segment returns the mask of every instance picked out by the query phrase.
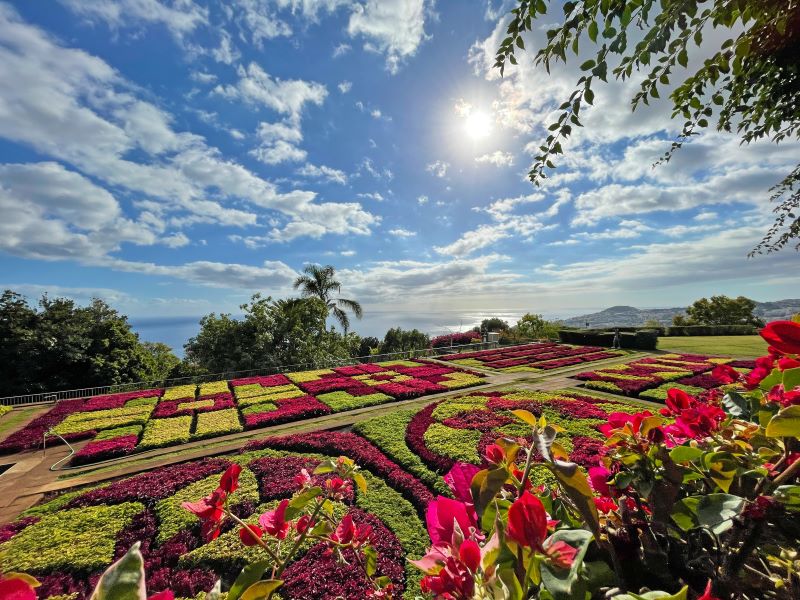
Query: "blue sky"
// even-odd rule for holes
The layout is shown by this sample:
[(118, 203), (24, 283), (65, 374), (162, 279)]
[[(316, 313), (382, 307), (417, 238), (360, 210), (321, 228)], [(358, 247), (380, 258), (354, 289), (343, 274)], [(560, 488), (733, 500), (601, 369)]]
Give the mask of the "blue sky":
[[(614, 82), (602, 89), (557, 171), (544, 187), (536, 190), (525, 178), (533, 154), (556, 107), (574, 86), (581, 57), (547, 75), (526, 57), (502, 79), (490, 65), (503, 34), (507, 2), (404, 0), (62, 0), (0, 4), (0, 283), (36, 297), (44, 291), (84, 300), (99, 295), (133, 317), (176, 317), (234, 310), (255, 291), (279, 297), (291, 294), (291, 281), (308, 261), (336, 266), (349, 296), (361, 300), (372, 319), (364, 322), (365, 333), (376, 334), (392, 324), (417, 325), (432, 332), (492, 312), (511, 316), (527, 311), (566, 316), (615, 304), (682, 306), (698, 297), (722, 292), (767, 300), (798, 296), (798, 260), (793, 250), (752, 260), (745, 257), (771, 221), (766, 191), (796, 163), (798, 144), (740, 146), (734, 136), (712, 133), (697, 138), (665, 167), (650, 169), (679, 128), (663, 102), (632, 114), (628, 103), (637, 82)], [(526, 46), (536, 47), (543, 35), (536, 30)], [(708, 43), (719, 42), (721, 33), (709, 32)]]

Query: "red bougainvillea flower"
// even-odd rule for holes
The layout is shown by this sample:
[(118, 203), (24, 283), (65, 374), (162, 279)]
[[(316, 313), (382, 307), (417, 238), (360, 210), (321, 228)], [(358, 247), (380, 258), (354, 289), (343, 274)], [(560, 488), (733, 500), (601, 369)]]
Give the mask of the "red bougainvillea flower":
[(303, 488), (310, 485), (312, 480), (311, 476), (307, 469), (303, 468), (294, 478), (294, 481), (297, 486)]
[(758, 521), (763, 520), (766, 516), (768, 511), (778, 508), (780, 505), (772, 496), (758, 496), (754, 501), (746, 506), (741, 515), (747, 519)]
[(304, 514), (295, 522), (295, 527), (298, 533), (303, 534), (309, 529), (314, 526), (314, 523), (309, 515)]
[(761, 337), (765, 339), (771, 347), (777, 350), (783, 354), (800, 354), (800, 323), (796, 323), (791, 321), (773, 321), (763, 328), (760, 332)]
[(238, 479), (243, 467), (239, 465), (234, 463), (225, 471), (221, 477), (219, 487), (218, 489), (223, 491), (227, 494), (231, 494), (239, 487), (238, 483)]
[(475, 588), (473, 576), (462, 562), (453, 557), (449, 557), (445, 562), (444, 567), (435, 575), (429, 575), (423, 578), (420, 584), (423, 592), (432, 594), (437, 598), (442, 598), (456, 600), (467, 600), (473, 597)]
[(577, 554), (577, 549), (562, 541), (557, 541), (552, 543), (545, 543), (544, 550), (550, 562), (554, 565), (560, 568), (567, 569), (571, 567)]
[(351, 545), (355, 547), (360, 546), (369, 541), (369, 537), (372, 533), (372, 526), (366, 523), (356, 526), (351, 515), (349, 514), (344, 517), (330, 537), (331, 540), (342, 545)]
[(756, 366), (753, 370), (744, 377), (744, 380), (746, 389), (753, 389), (759, 385), (761, 381), (769, 375), (774, 367), (775, 357), (770, 356), (759, 357), (755, 362)]
[(589, 467), (588, 474), (592, 488), (604, 498), (613, 498), (611, 489), (607, 482), (611, 477), (611, 472), (606, 468), (602, 466)]
[(684, 391), (677, 388), (672, 388), (667, 392), (667, 396), (665, 403), (668, 409), (675, 415), (679, 414), (683, 411), (692, 407), (697, 404), (697, 400)]
[(239, 536), (242, 543), (246, 546), (254, 546), (260, 543), (258, 541), (263, 535), (263, 530), (259, 527), (255, 525), (249, 525), (246, 527), (241, 527), (239, 531)]
[(224, 505), (226, 497), (225, 492), (218, 488), (208, 496), (195, 502), (183, 502), (181, 506), (199, 518), (202, 524), (201, 528), (201, 532), (206, 541), (210, 541), (217, 538), (220, 533), (221, 521), (224, 515)]
[(285, 514), (289, 503), (289, 499), (283, 499), (275, 510), (263, 513), (259, 518), (259, 524), (263, 530), (280, 540), (285, 539), (290, 527), (290, 523), (286, 521)]
[(329, 497), (339, 500), (343, 499), (348, 491), (349, 483), (338, 477), (333, 477), (325, 481), (325, 488)]
[[(664, 432), (662, 428), (656, 424), (659, 418), (654, 419), (649, 419), (655, 415), (646, 410), (638, 413), (632, 414), (618, 412), (612, 413), (608, 416), (606, 423), (597, 426), (597, 429), (607, 437), (612, 438), (618, 434), (645, 437), (650, 441), (661, 442), (664, 438)], [(621, 442), (618, 438), (617, 440), (607, 442), (607, 444), (615, 445)]]
[(594, 502), (596, 507), (599, 512), (605, 514), (618, 509), (618, 506), (612, 499), (603, 497), (595, 497)]
[(470, 516), (473, 521), (477, 523), (477, 514), (474, 508), (473, 500), (471, 490), (471, 483), (474, 476), (481, 470), (478, 466), (468, 463), (456, 463), (448, 472), (444, 477), (445, 482), (453, 493), (454, 497), (465, 505)]
[(148, 597), (148, 600), (174, 600), (175, 597), (173, 592), (170, 590), (164, 590)]
[(738, 381), (740, 377), (740, 373), (728, 365), (724, 364), (720, 364), (712, 370), (711, 375), (723, 384), (729, 384)]
[(706, 587), (703, 594), (698, 597), (698, 600), (721, 600), (712, 593), (712, 581), (709, 579)]
[(495, 464), (501, 464), (505, 460), (506, 456), (505, 452), (503, 448), (497, 444), (491, 444), (486, 447), (484, 455), (485, 459), (489, 462)]
[(778, 367), (780, 371), (784, 371), (790, 369), (796, 368), (800, 368), (800, 360), (792, 358), (786, 357), (782, 357), (778, 359)]
[(472, 517), (466, 505), (463, 502), (440, 496), (429, 504), (426, 513), (426, 521), (428, 533), (433, 545), (451, 545), (455, 526), (457, 524), (465, 538), (476, 537), (481, 534), (477, 531), (476, 521)]
[(461, 545), (459, 549), (459, 557), (462, 563), (468, 568), (470, 572), (475, 573), (479, 569), (481, 562), (481, 551), (479, 545), (473, 540), (465, 540)]
[(0, 576), (0, 597), (4, 600), (36, 600), (36, 593), (34, 587), (38, 587), (38, 582), (33, 578), (26, 575), (11, 574), (7, 576)]
[(542, 503), (538, 498), (526, 491), (509, 507), (508, 517), (507, 537), (523, 547), (529, 547), (535, 550), (542, 550), (542, 545), (547, 534), (547, 514)]

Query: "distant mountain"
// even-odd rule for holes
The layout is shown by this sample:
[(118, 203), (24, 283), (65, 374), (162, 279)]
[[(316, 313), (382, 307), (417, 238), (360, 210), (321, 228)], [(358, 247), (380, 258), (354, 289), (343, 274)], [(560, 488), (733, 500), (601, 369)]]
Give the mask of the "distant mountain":
[[(671, 325), (673, 317), (677, 315), (686, 315), (685, 307), (669, 308), (641, 309), (630, 306), (613, 306), (602, 311), (563, 320), (564, 325), (576, 327), (585, 327), (596, 328), (619, 326), (637, 326), (642, 325), (647, 321), (655, 320), (664, 325)], [(789, 319), (793, 314), (800, 313), (800, 299), (787, 299), (771, 302), (758, 302), (754, 313), (766, 321)]]

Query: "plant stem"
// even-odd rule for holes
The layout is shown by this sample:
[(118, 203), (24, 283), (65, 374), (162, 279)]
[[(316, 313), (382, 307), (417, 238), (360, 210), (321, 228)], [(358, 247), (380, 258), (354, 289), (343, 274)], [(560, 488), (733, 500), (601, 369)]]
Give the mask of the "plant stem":
[(248, 532), (267, 553), (268, 553), (275, 563), (280, 563), (280, 558), (267, 544), (263, 539), (255, 535), (255, 533), (251, 530), (249, 525), (232, 513), (226, 510), (226, 514), (248, 531)]

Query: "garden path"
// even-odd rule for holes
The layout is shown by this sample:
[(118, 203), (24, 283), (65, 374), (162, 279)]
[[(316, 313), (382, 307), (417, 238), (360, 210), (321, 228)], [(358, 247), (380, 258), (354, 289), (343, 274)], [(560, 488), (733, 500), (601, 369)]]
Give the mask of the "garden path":
[[(487, 383), (473, 388), (449, 391), (424, 397), (347, 411), (296, 422), (237, 433), (188, 443), (178, 447), (169, 447), (131, 455), (105, 464), (100, 463), (70, 470), (50, 471), (51, 465), (70, 454), (66, 446), (55, 446), (44, 451), (38, 450), (0, 457), (0, 465), (13, 465), (0, 476), (0, 524), (10, 522), (20, 513), (36, 503), (46, 494), (77, 486), (94, 484), (171, 464), (235, 451), (252, 438), (329, 429), (347, 428), (360, 421), (382, 415), (401, 408), (419, 408), (445, 397), (463, 394), (472, 390), (484, 391), (511, 385), (518, 387), (547, 391), (574, 387), (575, 381), (569, 377), (585, 369), (586, 365), (574, 365), (542, 374), (520, 373), (499, 373), (476, 367), (469, 368), (488, 374)], [(592, 363), (593, 368), (639, 359), (656, 353), (635, 352), (623, 357), (617, 357)], [(73, 445), (77, 450), (87, 441)], [(452, 363), (436, 361), (448, 366)]]

